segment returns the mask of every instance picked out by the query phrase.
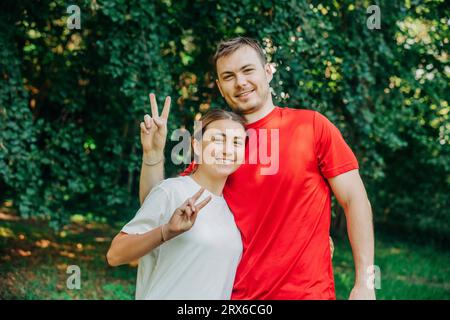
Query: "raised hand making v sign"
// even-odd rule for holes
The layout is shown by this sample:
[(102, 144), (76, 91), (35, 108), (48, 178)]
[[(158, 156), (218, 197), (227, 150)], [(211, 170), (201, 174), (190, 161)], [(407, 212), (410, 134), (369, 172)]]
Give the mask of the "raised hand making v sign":
[(151, 106), (151, 116), (147, 114), (144, 117), (144, 121), (140, 123), (140, 134), (143, 151), (143, 160), (141, 169), (140, 190), (139, 196), (141, 205), (150, 190), (150, 186), (152, 186), (163, 179), (162, 170), (163, 166), (164, 150), (167, 134), (167, 122), (170, 110), (171, 103), (171, 99), (168, 95), (165, 99), (164, 106), (160, 117), (159, 114), (155, 94), (150, 93), (149, 97)]

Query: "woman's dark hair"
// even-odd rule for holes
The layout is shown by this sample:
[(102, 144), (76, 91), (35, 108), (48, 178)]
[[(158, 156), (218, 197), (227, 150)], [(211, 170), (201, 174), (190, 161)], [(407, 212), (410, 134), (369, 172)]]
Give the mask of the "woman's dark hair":
[(202, 137), (209, 124), (215, 121), (222, 120), (232, 120), (241, 124), (245, 128), (246, 121), (244, 117), (233, 112), (220, 109), (211, 109), (204, 114), (199, 120), (201, 124), (201, 128), (194, 128), (194, 138)]

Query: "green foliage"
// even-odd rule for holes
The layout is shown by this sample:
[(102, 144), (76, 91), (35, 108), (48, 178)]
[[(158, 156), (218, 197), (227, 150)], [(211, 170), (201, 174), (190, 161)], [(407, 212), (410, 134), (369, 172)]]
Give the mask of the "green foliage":
[[(0, 78), (0, 185), (5, 191), (1, 196), (11, 198), (24, 216), (44, 216), (57, 226), (66, 223), (73, 212), (92, 212), (114, 220), (139, 204), (137, 195), (140, 164), (139, 122), (149, 110), (148, 92), (156, 92), (161, 104), (164, 96), (170, 94), (174, 100), (169, 123), (170, 131), (181, 126), (191, 128), (194, 115), (211, 107), (227, 107), (214, 86), (214, 67), (209, 63), (218, 40), (239, 35), (246, 35), (259, 39), (277, 70), (271, 84), (277, 105), (318, 110), (331, 119), (341, 130), (359, 159), (362, 173), (374, 210), (375, 219), (383, 225), (403, 228), (405, 232), (419, 231), (445, 241), (450, 233), (449, 200), (450, 187), (448, 82), (450, 77), (448, 61), (448, 8), (443, 0), (426, 1), (378, 1), (381, 11), (381, 29), (369, 30), (366, 25), (368, 1), (171, 1), (87, 1), (78, 1), (81, 11), (81, 30), (69, 30), (66, 26), (66, 1), (5, 1), (0, 16)], [(167, 162), (167, 176), (174, 175), (183, 168)], [(175, 142), (169, 142), (166, 158), (170, 160), (170, 148)]]

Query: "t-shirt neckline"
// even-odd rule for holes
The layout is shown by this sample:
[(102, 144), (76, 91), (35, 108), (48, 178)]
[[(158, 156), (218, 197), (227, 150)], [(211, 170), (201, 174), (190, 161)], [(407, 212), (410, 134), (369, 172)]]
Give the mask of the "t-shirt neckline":
[(196, 181), (190, 176), (192, 175), (186, 175), (185, 177), (187, 178), (199, 188), (204, 188), (207, 193), (212, 196), (212, 198), (220, 199), (224, 199), (223, 197), (223, 193), (222, 191), (222, 195), (219, 196), (213, 193), (207, 189), (203, 187)]
[(274, 106), (274, 108), (272, 111), (262, 118), (256, 121), (246, 125), (246, 128), (251, 128), (260, 127), (275, 117), (279, 114), (280, 107), (278, 106)]

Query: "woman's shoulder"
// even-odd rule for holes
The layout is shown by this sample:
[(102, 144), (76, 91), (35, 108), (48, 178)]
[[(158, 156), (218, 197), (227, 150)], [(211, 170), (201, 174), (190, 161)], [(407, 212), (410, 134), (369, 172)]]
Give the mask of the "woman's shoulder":
[(188, 180), (189, 178), (185, 176), (176, 176), (178, 177), (174, 177), (166, 179), (160, 182), (156, 187), (161, 189), (170, 196), (173, 195), (183, 195), (190, 190), (190, 183)]
[(173, 177), (162, 180), (159, 184), (159, 186), (168, 188), (180, 186), (186, 184), (186, 176), (175, 176), (177, 177)]

